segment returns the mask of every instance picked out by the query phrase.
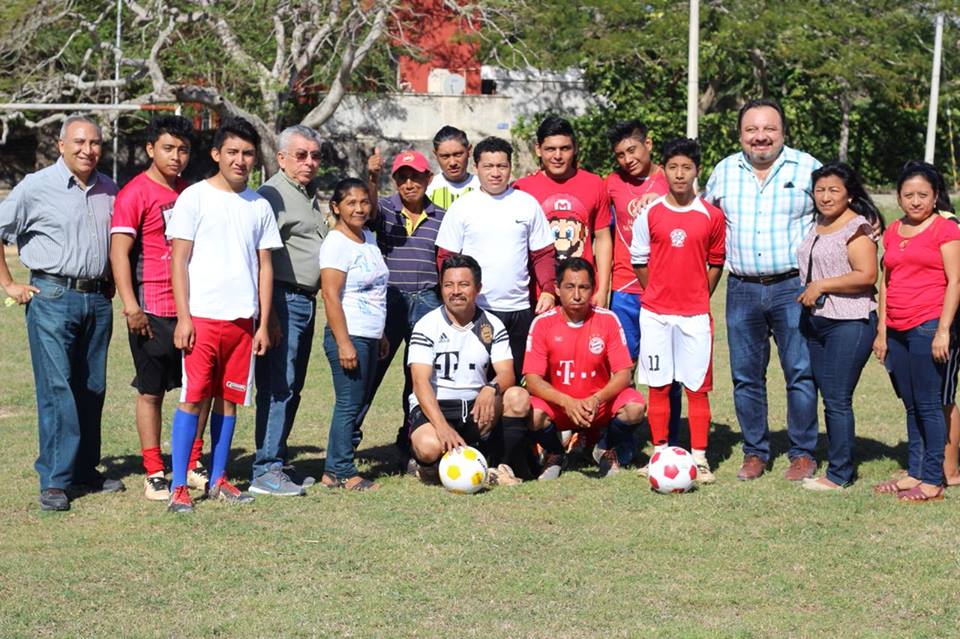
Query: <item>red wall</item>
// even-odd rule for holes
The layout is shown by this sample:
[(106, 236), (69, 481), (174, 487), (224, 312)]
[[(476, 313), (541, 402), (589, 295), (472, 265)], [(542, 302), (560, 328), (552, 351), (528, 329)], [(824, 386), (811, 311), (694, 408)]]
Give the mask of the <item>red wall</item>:
[(443, 68), (463, 76), (466, 80), (465, 94), (479, 94), (481, 90), (480, 64), (477, 58), (478, 42), (473, 30), (465, 20), (454, 17), (452, 13), (443, 7), (443, 0), (412, 0), (407, 3), (410, 8), (408, 15), (403, 16), (403, 37), (418, 50), (415, 55), (404, 55), (399, 57), (399, 80), (403, 90), (422, 93), (427, 92), (428, 76), (432, 69)]

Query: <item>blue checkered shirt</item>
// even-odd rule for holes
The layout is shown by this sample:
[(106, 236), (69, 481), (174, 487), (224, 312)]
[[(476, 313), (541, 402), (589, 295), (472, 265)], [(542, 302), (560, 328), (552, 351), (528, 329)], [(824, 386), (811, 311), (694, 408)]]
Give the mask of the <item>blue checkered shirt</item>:
[(785, 146), (761, 185), (743, 151), (729, 156), (716, 166), (707, 184), (704, 198), (722, 208), (726, 217), (726, 256), (728, 268), (735, 274), (746, 276), (774, 275), (798, 268), (797, 249), (813, 224), (813, 209), (811, 173), (822, 164), (809, 154)]

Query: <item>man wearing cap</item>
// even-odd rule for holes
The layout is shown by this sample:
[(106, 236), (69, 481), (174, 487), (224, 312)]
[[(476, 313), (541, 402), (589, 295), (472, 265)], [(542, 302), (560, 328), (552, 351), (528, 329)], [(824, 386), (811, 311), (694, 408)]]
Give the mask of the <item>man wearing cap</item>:
[[(445, 211), (433, 203), (425, 194), (432, 175), (426, 156), (417, 151), (407, 149), (395, 157), (391, 172), (398, 191), (379, 202), (375, 208), (376, 214), (370, 224), (376, 233), (378, 244), (389, 270), (387, 298), (387, 316), (385, 333), (390, 345), (388, 356), (380, 361), (369, 402), (361, 414), (361, 421), (402, 341), (406, 343), (408, 348), (413, 326), (425, 315), (442, 304), (438, 294), (438, 276), (436, 262), (436, 238)], [(408, 367), (404, 366), (405, 379), (402, 400), (404, 419), (398, 431), (397, 444), (403, 453), (409, 453), (409, 398), (412, 391), (412, 383)], [(368, 163), (368, 177), (371, 184), (371, 198), (374, 198), (382, 164), (381, 156), (376, 150)]]
[(287, 442), (299, 405), (312, 347), (316, 315), (316, 298), (320, 285), (319, 251), (327, 230), (325, 215), (318, 200), (316, 179), (321, 157), (319, 136), (312, 128), (295, 124), (278, 135), (277, 163), (281, 169), (257, 190), (270, 204), (276, 218), (284, 247), (271, 253), (274, 279), (271, 325), (276, 345), (256, 360), (255, 370), (257, 386), (256, 404), (255, 455), (250, 493), (276, 496), (295, 496), (303, 494), (303, 487), (314, 484), (313, 477), (299, 477), (288, 463)]
[(117, 185), (95, 168), (101, 156), (102, 138), (100, 127), (86, 116), (77, 115), (66, 118), (59, 135), (60, 159), (53, 165), (26, 176), (0, 205), (0, 240), (18, 246), (20, 260), (30, 271), (29, 285), (14, 282), (0, 247), (0, 284), (7, 296), (26, 307), (26, 324), (35, 382), (39, 435), (39, 454), (34, 466), (40, 478), (40, 509), (60, 511), (70, 510), (70, 493), (117, 492), (125, 488), (120, 481), (107, 479), (97, 470), (101, 452), (101, 419), (105, 396), (107, 352), (113, 326), (109, 256), (109, 236)]

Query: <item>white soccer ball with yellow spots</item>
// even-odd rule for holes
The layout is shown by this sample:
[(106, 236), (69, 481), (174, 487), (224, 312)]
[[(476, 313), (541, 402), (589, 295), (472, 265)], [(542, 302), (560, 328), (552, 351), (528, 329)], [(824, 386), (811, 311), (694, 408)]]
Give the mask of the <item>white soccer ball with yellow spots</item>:
[(488, 467), (486, 459), (478, 450), (472, 447), (466, 446), (446, 452), (439, 463), (439, 471), (441, 483), (448, 491), (458, 494), (470, 494), (475, 493), (483, 488), (487, 477)]

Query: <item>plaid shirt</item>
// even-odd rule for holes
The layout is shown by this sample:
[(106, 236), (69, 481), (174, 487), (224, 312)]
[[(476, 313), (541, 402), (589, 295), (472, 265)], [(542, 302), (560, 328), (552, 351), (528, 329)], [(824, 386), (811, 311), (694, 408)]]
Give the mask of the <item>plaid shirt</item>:
[(726, 217), (726, 252), (727, 264), (733, 273), (746, 276), (772, 275), (786, 272), (797, 268), (797, 250), (813, 223), (813, 207), (811, 173), (822, 164), (810, 155), (785, 146), (763, 183), (759, 182), (743, 152), (728, 156), (716, 166), (707, 184), (704, 198), (722, 209)]

